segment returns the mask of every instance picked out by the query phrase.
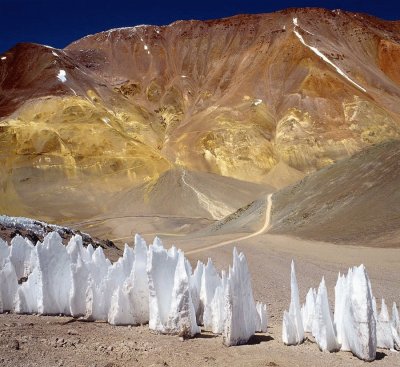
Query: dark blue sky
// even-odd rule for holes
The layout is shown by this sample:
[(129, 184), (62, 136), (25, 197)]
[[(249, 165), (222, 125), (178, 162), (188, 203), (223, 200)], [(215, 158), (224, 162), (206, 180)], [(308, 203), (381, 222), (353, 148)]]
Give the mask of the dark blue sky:
[(180, 19), (206, 19), (219, 18), (242, 13), (264, 13), (283, 9), (289, 7), (302, 7), (306, 6), (321, 7), (332, 9), (340, 8), (346, 10), (364, 12), (386, 19), (400, 19), (400, 4), (397, 0), (363, 1), (305, 1), (283, 0), (279, 1), (265, 0), (187, 0), (183, 1), (167, 0), (70, 0), (64, 1), (50, 0), (0, 0), (0, 54), (18, 42), (33, 42), (45, 44), (60, 48), (83, 36), (112, 28), (142, 24), (151, 24), (164, 25)]

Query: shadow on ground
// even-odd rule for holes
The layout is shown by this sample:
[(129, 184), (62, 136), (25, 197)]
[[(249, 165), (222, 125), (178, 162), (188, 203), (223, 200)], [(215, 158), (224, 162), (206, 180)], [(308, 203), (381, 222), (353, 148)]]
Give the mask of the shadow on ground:
[(256, 334), (251, 337), (247, 344), (249, 345), (253, 345), (260, 344), (266, 342), (272, 341), (275, 339), (269, 335), (260, 334)]

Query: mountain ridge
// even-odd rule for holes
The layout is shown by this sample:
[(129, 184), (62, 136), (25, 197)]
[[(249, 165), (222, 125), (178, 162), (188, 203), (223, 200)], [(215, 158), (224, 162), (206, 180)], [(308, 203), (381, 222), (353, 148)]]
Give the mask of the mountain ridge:
[[(296, 8), (268, 14), (244, 15), (209, 21), (177, 21), (168, 26), (144, 26), (116, 29), (87, 36), (72, 43), (62, 50), (40, 45), (20, 44), (0, 56), (0, 156), (5, 164), (0, 169), (0, 209), (12, 215), (29, 215), (29, 206), (43, 204), (42, 219), (69, 220), (77, 211), (76, 204), (99, 208), (100, 214), (114, 209), (98, 204), (118, 192), (136, 189), (156, 180), (172, 169), (183, 169), (192, 172), (209, 173), (258, 184), (271, 183), (279, 189), (372, 145), (400, 138), (400, 73), (397, 66), (400, 62), (400, 23), (349, 12)], [(71, 204), (65, 203), (64, 198), (70, 198)], [(82, 216), (90, 218), (90, 210)]]

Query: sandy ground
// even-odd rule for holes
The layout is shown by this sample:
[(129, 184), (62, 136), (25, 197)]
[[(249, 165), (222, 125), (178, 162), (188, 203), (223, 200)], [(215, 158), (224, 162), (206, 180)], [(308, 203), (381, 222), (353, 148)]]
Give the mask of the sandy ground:
[[(285, 347), (281, 340), (281, 323), (283, 310), (288, 307), (290, 294), (289, 281), (291, 259), (295, 259), (301, 296), (303, 300), (308, 288), (317, 286), (322, 276), (326, 277), (330, 301), (333, 306), (333, 289), (338, 271), (345, 271), (349, 266), (364, 263), (370, 275), (374, 294), (377, 298), (384, 297), (390, 305), (395, 300), (400, 304), (400, 250), (341, 246), (301, 240), (290, 237), (263, 234), (236, 244), (247, 256), (252, 275), (255, 298), (268, 304), (270, 328), (267, 334), (255, 336), (250, 345), (229, 348), (222, 345), (222, 338), (206, 333), (195, 339), (182, 341), (177, 337), (152, 334), (147, 327), (117, 327), (102, 323), (91, 323), (76, 321), (70, 318), (14, 315), (0, 315), (0, 366), (97, 366), (101, 367), (122, 366), (327, 366), (358, 366), (366, 364), (348, 353), (321, 353), (315, 343), (308, 341), (301, 346)], [(233, 244), (187, 255), (194, 264), (197, 259), (206, 260), (210, 255), (219, 268), (226, 268), (231, 260)], [(227, 239), (225, 235), (223, 238), (175, 238), (173, 242), (188, 252)], [(400, 353), (381, 350), (378, 354), (379, 360), (367, 365), (374, 366), (400, 366)], [(171, 245), (173, 240), (165, 238), (166, 244)]]

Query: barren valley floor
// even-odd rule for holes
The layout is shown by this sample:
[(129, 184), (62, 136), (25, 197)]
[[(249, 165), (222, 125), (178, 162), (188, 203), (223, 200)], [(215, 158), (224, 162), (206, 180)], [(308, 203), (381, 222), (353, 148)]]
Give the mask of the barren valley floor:
[[(290, 261), (295, 261), (302, 302), (309, 287), (317, 287), (322, 276), (326, 278), (331, 306), (334, 300), (334, 285), (339, 271), (345, 272), (349, 266), (364, 263), (371, 279), (374, 296), (379, 300), (383, 296), (390, 307), (393, 301), (400, 302), (400, 287), (399, 274), (400, 250), (337, 245), (302, 240), (291, 237), (263, 234), (243, 241), (187, 255), (194, 265), (197, 259), (204, 260), (211, 256), (219, 269), (226, 268), (231, 261), (233, 245), (243, 251), (248, 259), (256, 299), (267, 303), (269, 315), (269, 333), (256, 335), (249, 346), (223, 347), (221, 337), (206, 333), (194, 339), (181, 341), (179, 337), (152, 334), (146, 326), (134, 327), (117, 327), (101, 322), (92, 323), (76, 321), (71, 318), (4, 314), (0, 316), (0, 366), (22, 366), (94, 366), (102, 367), (147, 366), (360, 366), (366, 364), (349, 353), (323, 353), (319, 351), (317, 345), (309, 340), (297, 347), (285, 347), (281, 340), (281, 326), (283, 310), (289, 306), (290, 296)], [(187, 252), (229, 239), (226, 235), (216, 238), (165, 238), (166, 247), (173, 243)], [(378, 359), (368, 365), (375, 366), (400, 366), (400, 353), (379, 349)]]

